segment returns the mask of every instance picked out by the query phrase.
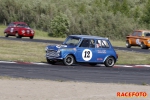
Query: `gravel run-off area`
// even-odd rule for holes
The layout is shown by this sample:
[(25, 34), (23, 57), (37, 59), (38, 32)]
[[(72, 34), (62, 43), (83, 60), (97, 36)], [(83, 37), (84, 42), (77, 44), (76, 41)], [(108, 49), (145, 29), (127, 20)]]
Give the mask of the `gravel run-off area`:
[[(123, 84), (117, 83), (119, 84), (113, 83), (97, 83), (83, 82), (63, 81), (57, 81), (45, 80), (31, 79), (27, 79), (5, 78), (1, 78), (0, 81), (0, 100), (150, 100), (150, 86), (148, 85), (143, 85), (127, 84)], [(146, 93), (147, 95), (146, 97), (142, 95), (140, 97), (132, 96), (131, 95), (133, 92), (136, 93)], [(130, 95), (129, 97), (125, 96), (123, 96), (126, 93), (130, 93), (128, 92), (132, 93)], [(124, 97), (119, 97), (118, 98), (117, 93), (118, 93)]]

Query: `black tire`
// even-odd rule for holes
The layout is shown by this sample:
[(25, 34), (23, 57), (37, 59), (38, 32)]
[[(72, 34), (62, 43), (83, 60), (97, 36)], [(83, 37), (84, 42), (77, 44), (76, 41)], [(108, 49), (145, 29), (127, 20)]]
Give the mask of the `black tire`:
[(98, 64), (96, 63), (89, 63), (90, 66), (96, 66)]
[(53, 65), (57, 62), (52, 60), (46, 59), (48, 64), (51, 64)]
[(107, 67), (113, 67), (115, 63), (115, 61), (114, 57), (109, 57), (105, 60), (104, 65)]
[(29, 38), (32, 39), (33, 39), (33, 35), (32, 37)]
[(73, 56), (71, 55), (67, 55), (69, 56), (66, 56), (63, 60), (64, 65), (70, 66), (74, 64), (75, 60)]
[(16, 38), (23, 38), (17, 33), (15, 34)]
[(10, 36), (6, 33), (4, 33), (4, 36), (6, 37)]
[(148, 49), (148, 47), (142, 42), (140, 46), (141, 46), (141, 49)]
[(127, 48), (131, 48), (131, 43), (130, 45), (129, 41), (126, 41), (126, 46)]

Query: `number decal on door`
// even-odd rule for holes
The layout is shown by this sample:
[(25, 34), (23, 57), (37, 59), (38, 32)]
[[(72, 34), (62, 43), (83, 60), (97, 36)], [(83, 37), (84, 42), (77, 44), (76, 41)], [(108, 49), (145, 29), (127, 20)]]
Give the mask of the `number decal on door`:
[(136, 44), (140, 45), (141, 43), (139, 39), (136, 39)]
[(92, 56), (92, 51), (88, 49), (84, 49), (86, 50), (83, 50), (82, 55), (83, 60), (87, 61), (91, 60)]
[(90, 51), (86, 51), (84, 52), (85, 54), (84, 58), (89, 58), (90, 56)]

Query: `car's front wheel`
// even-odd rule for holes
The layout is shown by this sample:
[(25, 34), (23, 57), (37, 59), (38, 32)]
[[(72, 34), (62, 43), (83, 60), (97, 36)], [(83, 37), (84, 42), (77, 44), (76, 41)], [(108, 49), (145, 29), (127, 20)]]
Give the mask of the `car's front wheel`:
[(113, 67), (115, 63), (115, 61), (114, 57), (109, 57), (105, 60), (104, 65), (107, 67)]
[(63, 60), (64, 65), (65, 65), (69, 66), (74, 64), (75, 60), (73, 56), (71, 55), (66, 56)]
[(127, 48), (131, 48), (131, 43), (130, 45), (129, 41), (126, 41), (126, 46)]
[(6, 37), (10, 36), (6, 33), (4, 33), (4, 36)]
[(33, 39), (33, 36), (31, 36), (30, 39)]
[(141, 46), (141, 49), (148, 49), (148, 47), (142, 42), (140, 46)]

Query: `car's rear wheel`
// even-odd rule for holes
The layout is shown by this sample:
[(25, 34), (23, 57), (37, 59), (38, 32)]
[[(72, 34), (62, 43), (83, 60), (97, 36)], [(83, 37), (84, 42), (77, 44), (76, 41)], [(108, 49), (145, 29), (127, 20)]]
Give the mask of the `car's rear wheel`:
[(52, 64), (53, 65), (57, 62), (53, 60), (49, 60), (48, 58), (46, 59), (48, 64)]
[(104, 65), (107, 67), (113, 67), (115, 63), (115, 61), (114, 57), (109, 57), (105, 60)]
[(126, 41), (126, 46), (127, 48), (131, 48), (131, 43), (130, 45), (129, 41)]
[(4, 33), (4, 36), (6, 37), (10, 36), (6, 33)]
[(148, 47), (142, 42), (140, 46), (141, 46), (141, 49), (148, 49)]
[(71, 55), (66, 56), (63, 60), (64, 65), (65, 65), (69, 66), (74, 64), (75, 60), (73, 56)]
[(30, 39), (33, 39), (33, 36), (31, 36)]

